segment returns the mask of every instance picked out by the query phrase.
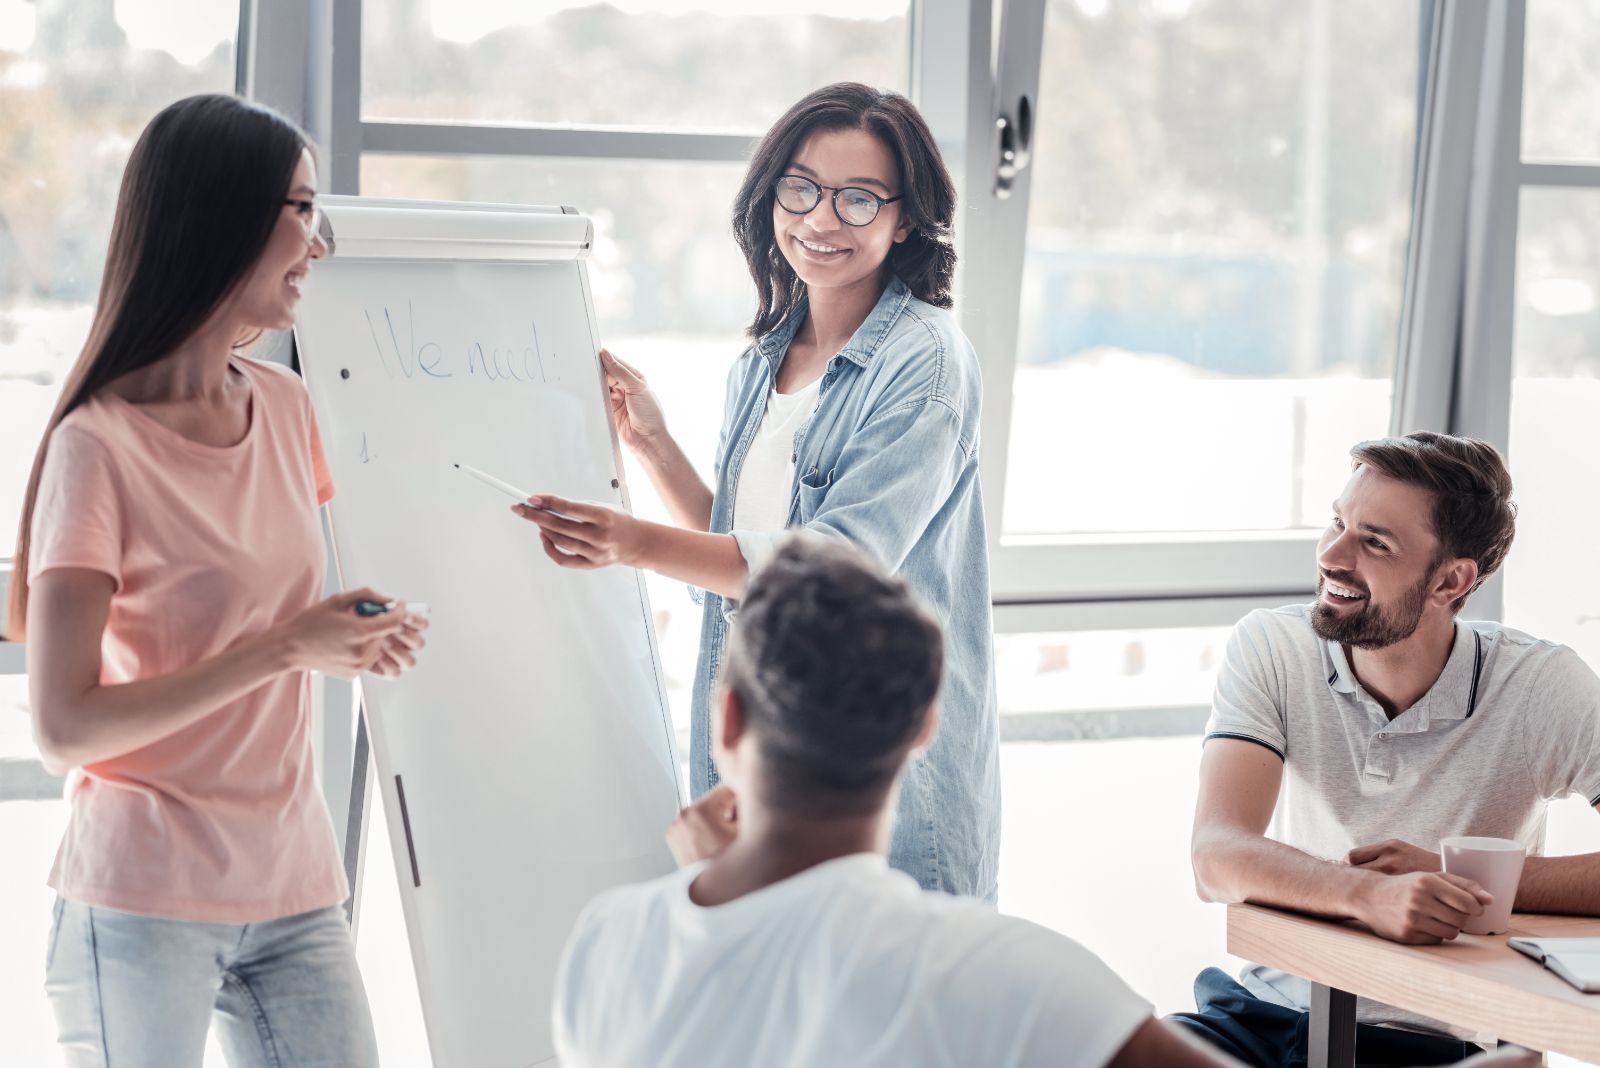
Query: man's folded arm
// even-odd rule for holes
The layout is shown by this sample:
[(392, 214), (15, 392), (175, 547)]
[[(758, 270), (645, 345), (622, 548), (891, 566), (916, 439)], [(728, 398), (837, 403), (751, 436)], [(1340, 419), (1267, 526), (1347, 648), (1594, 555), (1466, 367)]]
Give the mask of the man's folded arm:
[(1266, 904), (1337, 917), (1355, 917), (1352, 904), (1359, 887), (1372, 874), (1315, 858), (1266, 836), (1282, 784), (1283, 760), (1273, 749), (1254, 741), (1214, 735), (1205, 742), (1191, 847), (1191, 856), (1198, 895), (1209, 902)]

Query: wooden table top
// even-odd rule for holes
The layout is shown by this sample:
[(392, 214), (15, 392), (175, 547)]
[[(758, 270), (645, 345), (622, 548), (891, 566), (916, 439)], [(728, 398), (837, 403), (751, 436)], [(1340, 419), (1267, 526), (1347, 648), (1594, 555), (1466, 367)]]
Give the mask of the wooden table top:
[(1507, 937), (1600, 937), (1600, 919), (1514, 913), (1509, 934), (1493, 936), (1462, 935), (1439, 946), (1406, 946), (1383, 939), (1353, 923), (1324, 920), (1255, 905), (1230, 905), (1228, 910), (1227, 949), (1234, 955), (1332, 987), (1529, 1047), (1600, 1063), (1600, 994), (1583, 994), (1537, 962), (1506, 946)]

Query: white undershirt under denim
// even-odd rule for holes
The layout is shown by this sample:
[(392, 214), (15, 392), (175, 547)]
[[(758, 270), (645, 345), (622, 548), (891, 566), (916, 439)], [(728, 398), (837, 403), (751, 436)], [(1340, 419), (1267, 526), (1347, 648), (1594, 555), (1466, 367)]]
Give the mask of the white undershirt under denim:
[(795, 437), (815, 409), (818, 402), (821, 376), (796, 392), (785, 394), (774, 389), (769, 393), (765, 413), (751, 443), (741, 470), (735, 496), (734, 524), (737, 529), (767, 532), (783, 531), (787, 526), (794, 489), (795, 457)]
[(1151, 1007), (1093, 954), (1061, 934), (997, 912), (980, 901), (925, 890), (877, 854), (854, 854), (829, 861), (721, 906), (703, 907), (690, 900), (689, 887), (704, 866), (697, 865), (649, 883), (617, 889), (600, 896), (579, 919), (557, 973), (552, 1030), (562, 1068), (836, 1068), (974, 1068), (1100, 1068), (1151, 1018)]

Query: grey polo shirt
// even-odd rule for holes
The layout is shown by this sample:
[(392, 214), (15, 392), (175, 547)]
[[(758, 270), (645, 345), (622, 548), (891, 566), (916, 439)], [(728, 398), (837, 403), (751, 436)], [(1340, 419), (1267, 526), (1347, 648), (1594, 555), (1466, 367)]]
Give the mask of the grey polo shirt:
[[(1600, 680), (1570, 648), (1488, 622), (1458, 621), (1453, 649), (1437, 682), (1418, 702), (1393, 720), (1355, 678), (1341, 646), (1318, 638), (1310, 624), (1311, 604), (1249, 613), (1234, 629), (1219, 676), (1205, 738), (1235, 738), (1265, 747), (1284, 760), (1284, 779), (1270, 835), (1323, 860), (1341, 861), (1352, 847), (1397, 838), (1436, 851), (1441, 837), (1479, 835), (1517, 839), (1537, 855), (1543, 849), (1546, 802), (1575, 793), (1600, 806)], [(1254, 967), (1242, 978), (1256, 996), (1303, 1009), (1309, 1005), (1309, 984), (1268, 969)], [(1428, 1027), (1426, 1019), (1363, 1001), (1358, 1012), (1362, 1021)]]

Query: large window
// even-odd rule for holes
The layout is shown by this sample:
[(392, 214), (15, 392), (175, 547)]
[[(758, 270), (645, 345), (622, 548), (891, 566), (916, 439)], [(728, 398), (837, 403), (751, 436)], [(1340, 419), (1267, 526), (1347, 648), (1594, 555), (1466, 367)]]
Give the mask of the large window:
[(1530, 189), (1522, 192), (1517, 249), (1514, 364), (1511, 396), (1510, 459), (1519, 508), (1517, 540), (1507, 564), (1505, 618), (1520, 629), (1572, 645), (1593, 665), (1600, 665), (1600, 607), (1591, 592), (1600, 588), (1600, 561), (1594, 552), (1595, 530), (1600, 524), (1600, 505), (1591, 489), (1600, 483), (1600, 349), (1600, 190)]
[(235, 80), (233, 47), (238, 18), (237, 2), (125, 0), (89, 4), (0, 0), (0, 160), (0, 274), (0, 560), (10, 555), (15, 543), (15, 524), (34, 449), (69, 368), (85, 338), (96, 295), (122, 169), (134, 139), (151, 116), (170, 101), (196, 92), (231, 91)]
[(1599, 84), (1592, 58), (1600, 44), (1600, 3), (1532, 0), (1509, 12), (1503, 50), (1510, 70), (1520, 65), (1522, 78), (1491, 104), (1499, 110), (1484, 207), (1483, 283), (1469, 298), (1480, 309), (1476, 348), (1465, 353), (1481, 370), (1463, 386), (1480, 423), (1463, 428), (1506, 448), (1519, 507), (1517, 537), (1505, 566), (1502, 618), (1517, 628), (1571, 645), (1592, 665), (1600, 664), (1600, 614), (1591, 594), (1600, 578), (1591, 535), (1600, 515), (1589, 489), (1600, 476), (1600, 440), (1593, 415), (1600, 403), (1600, 136), (1593, 130)]
[(1320, 526), (1343, 478), (1348, 445), (1387, 429), (1407, 245), (1418, 114), (1419, 13), (1417, 5), (1381, 0), (1290, 4), (1052, 0), (1046, 16), (1002, 525), (1005, 535), (1282, 529)]
[(702, 0), (687, 2), (552, 0), (512, 4), (488, 0), (364, 0), (362, 115), (374, 118), (763, 130), (789, 105), (816, 86), (843, 80), (902, 86), (907, 80), (909, 0)]
[(1595, 48), (1600, 45), (1600, 0), (1530, 0), (1526, 6), (1526, 38), (1521, 135), (1522, 156), (1529, 161), (1600, 163), (1600, 65), (1595, 62)]

